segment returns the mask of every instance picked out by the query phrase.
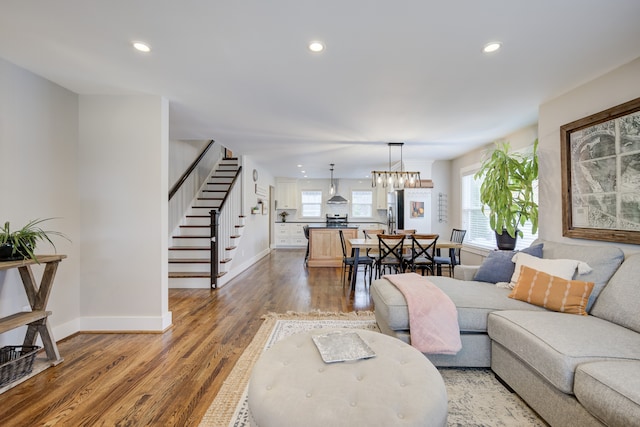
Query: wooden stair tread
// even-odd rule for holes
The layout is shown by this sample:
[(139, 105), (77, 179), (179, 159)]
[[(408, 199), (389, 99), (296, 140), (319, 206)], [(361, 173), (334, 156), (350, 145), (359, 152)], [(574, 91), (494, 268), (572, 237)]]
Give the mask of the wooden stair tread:
[(211, 277), (210, 273), (202, 272), (169, 272), (169, 278), (209, 278)]
[(168, 260), (169, 263), (180, 264), (209, 264), (210, 260), (209, 259), (199, 258), (172, 258)]
[(169, 247), (169, 250), (210, 250), (210, 247), (208, 246), (172, 246), (174, 247)]

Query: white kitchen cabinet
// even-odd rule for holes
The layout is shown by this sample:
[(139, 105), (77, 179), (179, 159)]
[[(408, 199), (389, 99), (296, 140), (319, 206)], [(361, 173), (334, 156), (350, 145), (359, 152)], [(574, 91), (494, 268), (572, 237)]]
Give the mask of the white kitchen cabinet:
[(297, 181), (278, 181), (276, 185), (276, 209), (298, 209), (298, 190)]
[(307, 240), (304, 235), (304, 231), (303, 227), (307, 224), (299, 223), (284, 223), (280, 222), (275, 224), (275, 239), (277, 247), (305, 247), (307, 243)]
[(382, 184), (378, 184), (375, 188), (375, 209), (380, 210), (386, 210), (388, 205), (387, 204), (387, 192), (388, 188), (383, 186)]

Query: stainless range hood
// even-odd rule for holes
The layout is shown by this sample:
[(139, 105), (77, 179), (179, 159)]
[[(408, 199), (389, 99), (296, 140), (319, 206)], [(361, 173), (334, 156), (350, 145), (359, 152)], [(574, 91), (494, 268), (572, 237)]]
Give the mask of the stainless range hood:
[(335, 194), (327, 200), (327, 204), (347, 204), (348, 200), (339, 195), (338, 194), (338, 188), (337, 179), (334, 185), (333, 173), (334, 169), (334, 165), (332, 162), (330, 170), (331, 172), (330, 190), (330, 194)]
[(330, 198), (327, 202), (329, 204), (347, 204), (348, 202), (348, 200), (347, 200), (341, 196), (336, 194), (336, 195)]

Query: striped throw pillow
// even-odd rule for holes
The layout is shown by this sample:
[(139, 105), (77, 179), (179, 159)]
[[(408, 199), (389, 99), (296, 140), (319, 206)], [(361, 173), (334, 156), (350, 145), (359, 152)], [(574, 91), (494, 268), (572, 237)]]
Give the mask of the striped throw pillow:
[(586, 310), (587, 303), (594, 286), (594, 282), (587, 282), (575, 280), (569, 280), (546, 273), (526, 266), (522, 266), (518, 280), (509, 297), (542, 307), (554, 311), (572, 314), (587, 315)]

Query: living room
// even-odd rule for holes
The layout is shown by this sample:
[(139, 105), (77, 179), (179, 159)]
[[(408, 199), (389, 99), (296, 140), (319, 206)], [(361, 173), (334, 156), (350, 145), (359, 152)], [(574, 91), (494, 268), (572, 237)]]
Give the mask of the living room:
[[(170, 101), (162, 95), (96, 95), (75, 93), (3, 58), (0, 62), (0, 86), (4, 95), (0, 100), (0, 157), (5, 177), (0, 184), (3, 199), (0, 218), (16, 224), (38, 217), (57, 217), (51, 226), (69, 236), (72, 242), (56, 241), (57, 251), (68, 256), (61, 264), (49, 304), (54, 337), (60, 340), (81, 331), (165, 331), (173, 322), (168, 300), (166, 218), (167, 172), (169, 137)], [(572, 88), (561, 93), (550, 93), (538, 107), (537, 120), (496, 138), (510, 141), (515, 148), (522, 148), (539, 139), (540, 177), (539, 185), (540, 223), (539, 238), (553, 241), (571, 241), (577, 244), (615, 246), (627, 253), (638, 252), (638, 246), (562, 237), (562, 205), (560, 149), (560, 126), (640, 97), (640, 58), (636, 55), (606, 72), (575, 83)], [(447, 185), (451, 213), (460, 212), (460, 171), (478, 162), (482, 151), (493, 142), (489, 138), (484, 146), (448, 160)], [(18, 272), (0, 273), (0, 311), (3, 316), (27, 305)], [(247, 243), (241, 265), (254, 262), (269, 252), (268, 232), (260, 215), (247, 224), (247, 235), (253, 236), (251, 244)], [(244, 173), (257, 169), (264, 185), (275, 184), (276, 173), (262, 166), (259, 157), (239, 152), (245, 158)], [(3, 346), (22, 338), (18, 332), (0, 336)], [(463, 254), (470, 264), (476, 262), (471, 252)], [(453, 214), (447, 228), (459, 225)]]

